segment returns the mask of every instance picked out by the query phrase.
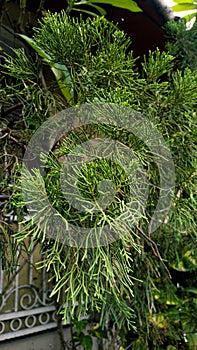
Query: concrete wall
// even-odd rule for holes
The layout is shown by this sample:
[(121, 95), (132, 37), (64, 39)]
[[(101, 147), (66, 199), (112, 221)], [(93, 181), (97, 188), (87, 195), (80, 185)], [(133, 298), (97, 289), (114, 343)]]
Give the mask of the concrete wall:
[[(0, 350), (60, 350), (60, 342), (58, 334), (56, 330), (52, 330), (46, 332), (37, 334), (32, 336), (29, 336), (21, 338), (17, 338), (13, 340), (9, 341), (1, 342), (0, 345)], [(64, 330), (65, 340), (70, 339), (70, 332), (69, 327), (65, 327)], [(96, 339), (94, 339), (94, 343), (93, 350), (98, 350), (97, 344), (96, 343)]]

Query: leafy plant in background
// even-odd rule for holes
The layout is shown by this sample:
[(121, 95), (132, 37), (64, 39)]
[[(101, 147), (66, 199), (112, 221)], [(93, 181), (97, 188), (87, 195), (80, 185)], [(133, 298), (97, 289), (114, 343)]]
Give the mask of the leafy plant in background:
[(177, 22), (171, 21), (166, 24), (165, 29), (166, 35), (168, 39), (167, 45), (167, 49), (175, 58), (177, 66), (181, 69), (188, 67), (193, 70), (197, 68), (197, 21), (195, 22), (190, 30), (187, 30), (186, 23), (185, 19), (181, 19)]
[[(43, 242), (45, 232), (35, 225), (33, 219), (26, 222), (22, 231), (16, 234), (20, 242), (31, 233), (35, 242), (41, 243), (43, 255), (40, 265), (48, 268), (53, 288), (53, 294), (63, 301), (60, 310), (66, 320), (69, 316), (76, 325), (75, 336), (78, 343), (90, 339), (77, 322), (79, 317), (87, 313), (93, 323), (108, 329), (114, 325), (120, 342), (121, 334), (126, 335), (121, 340), (123, 348), (129, 346), (133, 349), (193, 349), (195, 341), (196, 292), (192, 277), (196, 274), (197, 267), (196, 256), (196, 223), (194, 219), (196, 214), (196, 120), (197, 70), (185, 69), (179, 71), (176, 67), (176, 56), (157, 50), (148, 56), (142, 66), (142, 74), (136, 69), (132, 53), (128, 51), (129, 40), (124, 34), (103, 18), (89, 19), (85, 21), (72, 19), (63, 12), (59, 14), (49, 14), (35, 30), (33, 41), (41, 51), (50, 56), (50, 60), (56, 64), (65, 65), (70, 75), (76, 103), (93, 102), (114, 102), (131, 107), (145, 114), (158, 128), (170, 146), (176, 169), (176, 192), (170, 211), (165, 223), (150, 238), (147, 234), (147, 222), (158, 197), (157, 185), (158, 173), (152, 157), (145, 146), (132, 136), (107, 127), (99, 131), (113, 137), (131, 147), (143, 164), (149, 177), (154, 185), (150, 191), (151, 202), (146, 211), (146, 219), (141, 218), (141, 231), (134, 229), (131, 235), (108, 246), (92, 249), (66, 247), (60, 243), (49, 239)], [(31, 73), (38, 66), (25, 57), (23, 51), (18, 51), (18, 59), (8, 58), (3, 66), (5, 77), (15, 77), (12, 85), (2, 86), (2, 103), (12, 104), (12, 91), (21, 99), (23, 106), (23, 117), (28, 125), (35, 125), (33, 110), (35, 103), (41, 116), (48, 102), (53, 101), (52, 109), (47, 108), (46, 118), (52, 113), (65, 107), (54, 86), (42, 88), (43, 77), (35, 83)], [(59, 189), (60, 157), (70, 150), (69, 145), (74, 145), (90, 136), (91, 130), (79, 130), (69, 135), (62, 142), (58, 150), (48, 158), (44, 185), (40, 180), (39, 174), (35, 171), (30, 181), (20, 178), (32, 192), (31, 200), (37, 200), (36, 193), (40, 196), (41, 184), (46, 186), (47, 192), (58, 209), (67, 212), (67, 205)], [(90, 196), (89, 191), (95, 188), (96, 167), (114, 174), (121, 170), (112, 168), (110, 163), (91, 164), (83, 170), (84, 179), (92, 185), (84, 187), (84, 195)], [(162, 252), (162, 257), (170, 269), (172, 276), (179, 270), (185, 273), (192, 271), (192, 276), (187, 274), (184, 281), (170, 280), (161, 261), (155, 251), (154, 241)], [(43, 104), (31, 99), (33, 89), (41, 89)], [(21, 209), (24, 204), (19, 191), (15, 199), (15, 205)], [(126, 181), (124, 175), (119, 173), (117, 186)], [(127, 189), (123, 187), (123, 199), (127, 194)], [(129, 333), (126, 320), (130, 322), (131, 329)], [(21, 65), (24, 59), (26, 63), (25, 69)], [(70, 307), (64, 307), (65, 300)], [(134, 314), (136, 328), (133, 328)], [(25, 100), (26, 92), (29, 99)], [(19, 87), (23, 87), (21, 94)]]
[(176, 3), (176, 5), (172, 6), (172, 10), (175, 12), (183, 12), (192, 10), (193, 12), (192, 14), (186, 15), (187, 20), (188, 19), (192, 19), (190, 18), (196, 17), (197, 13), (197, 6), (196, 1), (190, 0), (174, 0), (174, 3)]
[[(115, 0), (90, 0), (74, 1), (70, 0), (72, 1), (68, 2), (69, 5), (68, 6), (69, 11), (72, 10), (77, 10), (82, 4), (82, 6), (87, 5), (96, 9), (99, 14), (103, 16), (104, 15), (106, 15), (106, 11), (101, 7), (97, 5), (99, 4), (104, 4), (111, 5), (115, 7), (122, 8), (128, 10), (132, 12), (142, 12), (141, 8), (138, 5), (136, 1), (130, 0), (121, 0), (123, 1)], [(93, 14), (95, 13), (91, 13), (89, 14)], [(82, 10), (85, 11), (86, 13), (86, 10)]]

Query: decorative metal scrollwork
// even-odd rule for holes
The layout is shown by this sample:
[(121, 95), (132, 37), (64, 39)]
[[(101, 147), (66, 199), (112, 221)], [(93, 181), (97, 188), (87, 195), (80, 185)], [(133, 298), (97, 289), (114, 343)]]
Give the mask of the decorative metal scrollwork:
[(10, 321), (10, 330), (14, 332), (19, 331), (21, 329), (22, 325), (22, 320), (20, 318), (16, 318)]
[(25, 320), (25, 325), (27, 328), (31, 328), (35, 326), (36, 324), (36, 317), (34, 315), (30, 315), (26, 317)]
[[(38, 275), (34, 278), (34, 271), (37, 271), (33, 267), (33, 255), (29, 265), (17, 275), (15, 277), (8, 290), (4, 291), (4, 277), (4, 273), (0, 265), (0, 342), (9, 339), (38, 332), (57, 327), (56, 316), (56, 311), (54, 301), (50, 297), (51, 290), (47, 284), (47, 277), (45, 271)], [(25, 279), (30, 284), (21, 284), (20, 281)], [(33, 283), (35, 279), (37, 284)]]
[(5, 328), (5, 324), (2, 322), (0, 322), (0, 336), (3, 332), (4, 333)]

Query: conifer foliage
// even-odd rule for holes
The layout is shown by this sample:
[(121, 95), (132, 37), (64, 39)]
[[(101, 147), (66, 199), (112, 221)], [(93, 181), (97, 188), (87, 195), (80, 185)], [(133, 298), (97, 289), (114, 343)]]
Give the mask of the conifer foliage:
[[(153, 155), (143, 142), (133, 135), (115, 128), (96, 125), (70, 133), (64, 137), (47, 160), (43, 185), (39, 172), (35, 171), (30, 175), (18, 177), (13, 202), (23, 218), (24, 202), (20, 192), (21, 184), (29, 190), (29, 201), (38, 201), (41, 192), (45, 191), (56, 209), (69, 220), (75, 224), (91, 222), (93, 226), (116, 216), (127, 201), (128, 194), (127, 175), (120, 166), (103, 160), (88, 163), (82, 170), (79, 186), (84, 196), (90, 199), (97, 195), (97, 185), (102, 177), (109, 177), (115, 183), (116, 196), (107, 213), (101, 213), (92, 219), (84, 214), (74, 212), (61, 193), (60, 180), (61, 158), (76, 145), (89, 139), (95, 131), (101, 135), (114, 138), (130, 147), (142, 164), (151, 183), (146, 210), (139, 212), (139, 227), (134, 227), (117, 241), (105, 246), (88, 248), (66, 246), (57, 240), (47, 238), (45, 228), (42, 224), (42, 212), (37, 213), (23, 223), (23, 229), (16, 234), (19, 243), (31, 235), (33, 242), (40, 244), (43, 258), (38, 267), (49, 270), (53, 296), (62, 303), (59, 311), (65, 320), (70, 319), (75, 323), (84, 315), (88, 316), (90, 321), (108, 329), (114, 325), (119, 335), (119, 339), (124, 349), (131, 344), (131, 349), (173, 349), (177, 348), (192, 349), (196, 342), (195, 332), (197, 300), (195, 296), (197, 292), (193, 279), (197, 269), (196, 252), (196, 235), (197, 199), (196, 195), (197, 181), (196, 145), (197, 135), (196, 113), (197, 95), (197, 69), (191, 60), (170, 46), (170, 52), (152, 51), (144, 61), (141, 70), (137, 69), (132, 53), (128, 49), (130, 41), (123, 32), (103, 18), (72, 19), (63, 11), (58, 14), (49, 13), (35, 29), (32, 39), (25, 38), (38, 53), (36, 62), (27, 57), (23, 50), (16, 50), (16, 58), (7, 57), (2, 65), (4, 78), (11, 83), (4, 85), (2, 81), (0, 100), (1, 104), (11, 106), (14, 98), (21, 102), (23, 107), (22, 116), (26, 126), (26, 133), (28, 140), (41, 123), (58, 110), (85, 103), (110, 102), (130, 107), (139, 112), (151, 121), (163, 136), (170, 149), (174, 161), (176, 176), (175, 194), (167, 217), (157, 230), (149, 236), (147, 228), (158, 199), (159, 174)], [(54, 81), (46, 84), (43, 66), (50, 66), (57, 80), (61, 80), (60, 88)], [(176, 281), (175, 276), (177, 271), (185, 276), (184, 280)], [(132, 339), (129, 344), (128, 329)], [(177, 37), (176, 47), (181, 44)], [(58, 77), (57, 70), (61, 73)]]

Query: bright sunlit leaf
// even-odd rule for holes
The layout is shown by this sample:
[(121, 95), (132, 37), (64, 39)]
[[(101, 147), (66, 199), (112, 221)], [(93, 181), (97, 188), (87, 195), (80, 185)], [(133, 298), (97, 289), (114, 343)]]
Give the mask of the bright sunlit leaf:
[(88, 4), (86, 5), (90, 5), (94, 3), (105, 4), (112, 5), (112, 6), (121, 8), (126, 9), (132, 12), (142, 12), (141, 8), (137, 5), (135, 1), (131, 0), (95, 0), (90, 0), (85, 1), (82, 1), (78, 3), (75, 3), (75, 5), (79, 5), (79, 4), (83, 5)]

